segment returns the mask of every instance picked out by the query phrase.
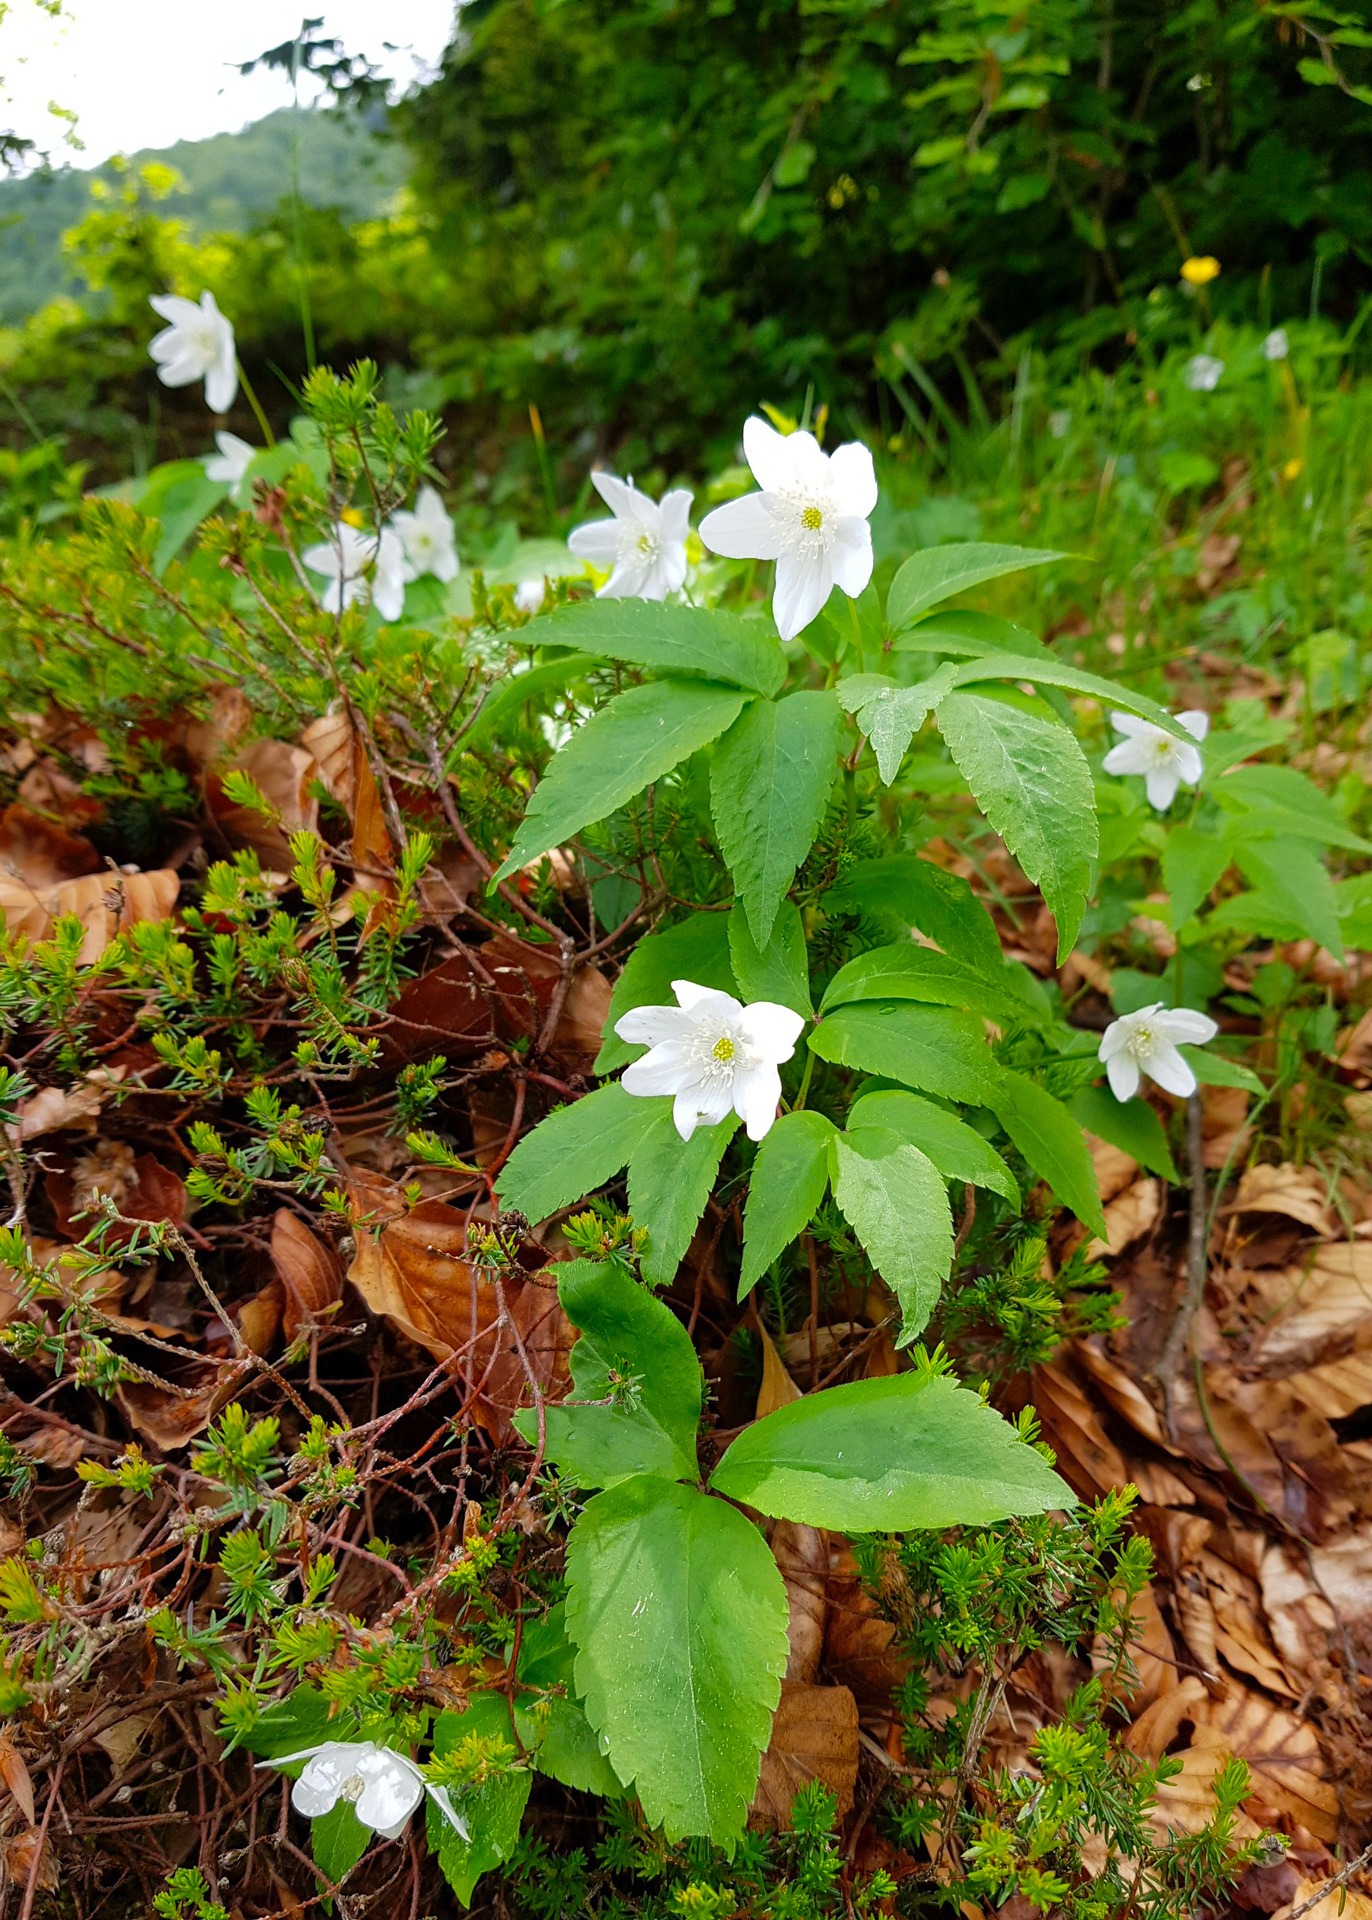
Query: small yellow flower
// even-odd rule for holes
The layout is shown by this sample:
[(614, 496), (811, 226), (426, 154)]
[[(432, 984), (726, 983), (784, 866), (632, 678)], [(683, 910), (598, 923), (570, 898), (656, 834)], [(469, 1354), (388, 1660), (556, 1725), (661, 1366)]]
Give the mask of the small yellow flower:
[(1284, 477), (1288, 480), (1294, 480), (1300, 475), (1304, 468), (1304, 460), (1299, 457), (1293, 457), (1285, 463), (1282, 470)]
[(359, 529), (365, 528), (366, 522), (365, 516), (360, 509), (351, 507), (343, 510), (340, 515), (341, 520), (353, 527)]
[(1180, 269), (1182, 279), (1189, 285), (1197, 288), (1206, 286), (1221, 274), (1221, 265), (1214, 256), (1192, 256), (1185, 261)]

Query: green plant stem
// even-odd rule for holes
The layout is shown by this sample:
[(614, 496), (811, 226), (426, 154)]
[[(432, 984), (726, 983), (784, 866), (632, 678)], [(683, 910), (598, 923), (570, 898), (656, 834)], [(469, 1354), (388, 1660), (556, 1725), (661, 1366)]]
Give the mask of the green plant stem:
[(240, 384), (263, 434), (268, 448), (276, 446), (276, 439), (259, 400), (240, 359), (236, 362)]

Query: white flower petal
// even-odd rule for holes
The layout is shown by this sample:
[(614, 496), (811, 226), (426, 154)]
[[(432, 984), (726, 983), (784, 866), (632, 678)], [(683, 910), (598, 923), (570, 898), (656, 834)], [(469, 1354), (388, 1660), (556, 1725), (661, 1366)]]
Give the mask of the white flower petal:
[(1119, 1053), (1109, 1060), (1107, 1066), (1107, 1078), (1112, 1091), (1120, 1102), (1127, 1101), (1138, 1092), (1140, 1081), (1140, 1071), (1138, 1063), (1130, 1053)]
[(776, 582), (773, 600), (773, 614), (779, 635), (784, 641), (794, 638), (810, 624), (827, 602), (833, 585), (833, 569), (828, 554), (823, 549), (802, 554), (783, 552), (777, 562)]
[(694, 495), (690, 489), (674, 489), (664, 495), (660, 506), (662, 540), (667, 544), (683, 546), (689, 534), (689, 518)]
[(655, 1046), (643, 1057), (627, 1066), (620, 1082), (626, 1092), (643, 1098), (678, 1094), (688, 1076), (694, 1084), (694, 1077), (688, 1061), (685, 1047), (679, 1041), (668, 1041)]
[(1210, 715), (1202, 710), (1186, 710), (1175, 715), (1179, 724), (1189, 732), (1197, 741), (1202, 741), (1206, 738), (1210, 724)]
[(1181, 1008), (1167, 1010), (1158, 1014), (1153, 1023), (1160, 1034), (1169, 1042), (1200, 1045), (1212, 1040), (1219, 1031), (1218, 1025), (1210, 1016), (1194, 1010)]
[(1181, 1097), (1188, 1097), (1195, 1092), (1197, 1083), (1192, 1069), (1171, 1043), (1159, 1033), (1154, 1047), (1143, 1065), (1150, 1077), (1166, 1091)]
[(450, 1790), (442, 1786), (426, 1782), (426, 1789), (430, 1797), (438, 1806), (446, 1819), (463, 1839), (470, 1841), (471, 1836), (468, 1824), (464, 1817), (458, 1813), (452, 1802)]
[(1152, 756), (1145, 742), (1138, 739), (1128, 739), (1111, 748), (1102, 761), (1103, 770), (1109, 774), (1122, 776), (1146, 773), (1153, 763)]
[(839, 513), (844, 516), (856, 516), (866, 519), (874, 511), (878, 497), (878, 488), (871, 451), (861, 442), (849, 442), (837, 448), (829, 460), (830, 482)]
[(628, 1010), (616, 1023), (615, 1034), (629, 1044), (655, 1045), (688, 1037), (695, 1024), (681, 1006), (649, 1005)]
[(628, 522), (637, 527), (654, 532), (658, 530), (660, 515), (657, 504), (633, 486), (606, 470), (593, 470), (590, 477), (593, 485), (617, 518)]
[(790, 1059), (805, 1024), (803, 1016), (780, 1004), (760, 1001), (751, 1003), (745, 1007), (738, 1021), (739, 1028), (751, 1049), (761, 1056), (779, 1064)]
[(366, 1826), (388, 1838), (396, 1838), (406, 1825), (423, 1796), (424, 1788), (423, 1778), (416, 1766), (405, 1755), (374, 1747), (358, 1758), (356, 1769), (366, 1784), (355, 1805), (356, 1816)]
[(700, 539), (707, 549), (723, 557), (748, 559), (775, 560), (784, 551), (785, 529), (766, 493), (747, 495), (714, 509), (703, 518), (699, 529)]
[(745, 459), (759, 486), (765, 490), (777, 492), (784, 491), (794, 483), (795, 471), (788, 438), (756, 414), (746, 421), (742, 436)]
[(680, 1008), (699, 1016), (707, 1015), (728, 1022), (736, 1020), (743, 1010), (741, 1003), (731, 995), (684, 979), (672, 981), (672, 988)]
[(775, 1120), (781, 1093), (780, 1079), (776, 1066), (769, 1062), (762, 1062), (735, 1076), (732, 1092), (732, 1108), (744, 1121), (749, 1140), (760, 1141), (770, 1129)]
[(226, 359), (222, 359), (207, 372), (205, 394), (207, 404), (213, 412), (224, 414), (231, 409), (237, 392), (238, 378), (236, 362), (231, 348)]
[(589, 560), (599, 567), (613, 566), (618, 557), (623, 540), (623, 533), (618, 523), (612, 519), (585, 523), (573, 529), (567, 539), (568, 549), (578, 557)]
[(1145, 785), (1148, 801), (1158, 812), (1167, 812), (1181, 783), (1181, 775), (1174, 763), (1168, 762), (1161, 765), (1154, 765), (1146, 772)]
[[(169, 323), (168, 332), (174, 329), (180, 330), (198, 323), (202, 314), (199, 304), (183, 296), (171, 295), (154, 295), (149, 297), (149, 304), (158, 315)], [(158, 338), (166, 338), (165, 333)]]
[(865, 589), (873, 572), (874, 559), (870, 528), (865, 520), (843, 518), (836, 522), (833, 529), (835, 543), (831, 554), (834, 583), (848, 595), (856, 599)]

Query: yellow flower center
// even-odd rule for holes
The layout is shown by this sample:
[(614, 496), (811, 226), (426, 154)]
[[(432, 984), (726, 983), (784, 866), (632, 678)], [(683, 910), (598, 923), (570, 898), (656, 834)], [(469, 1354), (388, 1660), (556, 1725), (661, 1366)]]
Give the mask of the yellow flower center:
[(801, 524), (808, 531), (816, 531), (820, 529), (823, 523), (823, 516), (820, 509), (812, 505), (805, 508), (801, 516)]
[(651, 533), (643, 532), (638, 536), (637, 545), (639, 552), (646, 555), (654, 551), (656, 544)]
[(732, 1062), (736, 1055), (736, 1049), (734, 1041), (726, 1035), (721, 1037), (715, 1042), (712, 1052), (712, 1058), (723, 1065)]

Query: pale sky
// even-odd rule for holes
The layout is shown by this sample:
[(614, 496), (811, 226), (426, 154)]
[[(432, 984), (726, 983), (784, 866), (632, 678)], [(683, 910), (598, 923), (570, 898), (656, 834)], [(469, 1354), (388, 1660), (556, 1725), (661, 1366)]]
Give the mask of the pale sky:
[[(132, 152), (239, 128), (290, 101), (289, 81), (277, 73), (240, 76), (234, 66), (295, 35), (304, 17), (324, 16), (324, 31), (341, 39), (349, 53), (364, 53), (402, 86), (421, 76), (437, 59), (450, 36), (455, 0), (234, 0), (227, 7), (222, 0), (62, 0), (60, 18), (52, 19), (35, 0), (0, 0), (0, 123), (51, 151), (54, 162), (94, 167), (117, 152)], [(85, 150), (76, 152), (63, 143), (64, 126), (49, 113), (50, 102), (77, 115), (76, 133)]]

